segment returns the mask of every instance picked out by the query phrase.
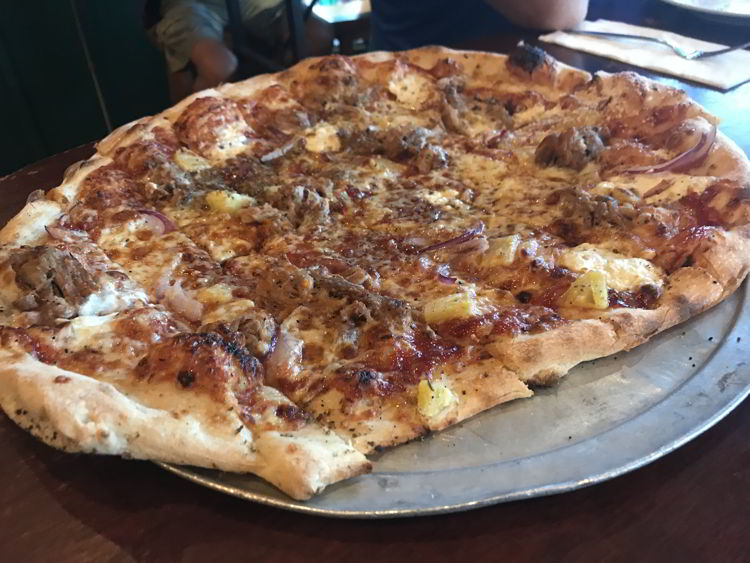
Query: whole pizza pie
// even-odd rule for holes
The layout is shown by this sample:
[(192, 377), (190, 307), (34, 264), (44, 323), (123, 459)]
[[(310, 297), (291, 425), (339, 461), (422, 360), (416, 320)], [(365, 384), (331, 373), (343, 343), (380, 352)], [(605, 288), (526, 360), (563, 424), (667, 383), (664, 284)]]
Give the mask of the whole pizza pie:
[(563, 65), (536, 48), (522, 45), (510, 56), (435, 48), (307, 60), (284, 72), (200, 92), (160, 114), (122, 127), (98, 144), (96, 155), (68, 170), (62, 184), (46, 193), (36, 192), (0, 233), (0, 403), (9, 417), (48, 444), (65, 450), (112, 454), (257, 474), (296, 499), (309, 498), (327, 485), (371, 470), (366, 454), (443, 429), (500, 403), (532, 396), (534, 387), (554, 383), (578, 363), (627, 349), (723, 300), (739, 286), (750, 266), (750, 165), (741, 150), (717, 130), (715, 118), (681, 92), (630, 73), (593, 75)]

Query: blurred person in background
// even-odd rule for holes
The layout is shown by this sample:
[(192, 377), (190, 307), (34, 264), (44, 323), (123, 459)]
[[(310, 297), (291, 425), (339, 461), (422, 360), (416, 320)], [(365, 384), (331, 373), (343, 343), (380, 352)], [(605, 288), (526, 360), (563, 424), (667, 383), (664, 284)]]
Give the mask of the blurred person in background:
[(431, 44), (450, 45), (470, 38), (497, 33), (515, 26), (544, 30), (572, 28), (586, 18), (589, 0), (372, 0), (372, 50), (403, 50)]
[[(238, 69), (238, 58), (231, 48), (227, 32), (229, 17), (225, 0), (147, 0), (144, 11), (144, 23), (159, 46), (164, 52), (170, 75), (170, 95), (175, 102), (192, 92), (215, 86), (229, 80)], [(270, 58), (284, 65), (291, 62), (289, 44), (290, 35), (284, 0), (239, 0), (238, 4), (243, 25), (253, 46)], [(330, 53), (333, 37), (329, 24), (311, 14), (304, 27), (309, 51), (313, 56)]]

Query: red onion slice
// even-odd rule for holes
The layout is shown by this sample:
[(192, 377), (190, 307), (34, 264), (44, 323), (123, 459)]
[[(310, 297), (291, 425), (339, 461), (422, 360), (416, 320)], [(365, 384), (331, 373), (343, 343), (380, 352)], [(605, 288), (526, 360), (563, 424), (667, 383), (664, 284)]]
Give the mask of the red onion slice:
[(452, 276), (448, 275), (448, 269), (446, 265), (441, 265), (436, 269), (437, 277), (438, 281), (443, 284), (450, 285), (454, 284), (457, 280), (457, 278)]
[(503, 139), (508, 136), (508, 132), (506, 129), (502, 129), (499, 133), (495, 133), (489, 137), (486, 141), (486, 146), (489, 148), (497, 148), (502, 140)]
[(152, 215), (148, 214), (142, 214), (141, 216), (146, 228), (151, 231), (157, 236), (163, 235), (165, 231), (165, 226), (163, 222), (158, 218)]
[(300, 139), (296, 138), (286, 144), (279, 147), (267, 153), (260, 157), (260, 162), (266, 163), (277, 159), (283, 156), (293, 149), (296, 146)]
[(717, 130), (715, 125), (711, 125), (710, 131), (703, 131), (697, 143), (691, 148), (677, 156), (665, 162), (653, 165), (635, 167), (624, 171), (624, 173), (636, 174), (647, 173), (654, 173), (667, 171), (676, 172), (681, 172), (699, 165), (707, 156), (716, 138)]
[(181, 253), (178, 253), (171, 256), (171, 261), (167, 263), (156, 281), (153, 283), (151, 291), (160, 302), (164, 298), (166, 291), (169, 286), (175, 269), (181, 261), (182, 257)]
[(150, 223), (159, 234), (165, 234), (176, 230), (177, 227), (173, 221), (161, 212), (155, 210), (142, 208), (144, 209), (138, 209), (137, 212), (156, 219), (161, 223), (161, 227), (158, 226), (156, 222), (150, 221)]
[(50, 237), (55, 240), (68, 243), (79, 242), (87, 239), (88, 237), (87, 233), (80, 231), (62, 228), (55, 226), (46, 226), (45, 229)]
[(180, 280), (173, 285), (166, 288), (165, 295), (165, 301), (168, 307), (192, 322), (200, 322), (203, 312), (203, 305), (198, 301), (189, 296), (182, 287)]
[(274, 349), (268, 356), (265, 361), (265, 377), (268, 382), (272, 384), (280, 382), (288, 382), (294, 380), (301, 370), (301, 361), (303, 349), (303, 341), (281, 328), (278, 332)]
[(481, 221), (477, 226), (470, 229), (464, 233), (458, 236), (448, 240), (433, 244), (419, 250), (419, 254), (436, 250), (449, 246), (460, 244), (468, 241), (483, 234), (485, 226)]
[(670, 188), (674, 183), (673, 181), (664, 179), (660, 182), (643, 194), (642, 199), (646, 199), (660, 194)]

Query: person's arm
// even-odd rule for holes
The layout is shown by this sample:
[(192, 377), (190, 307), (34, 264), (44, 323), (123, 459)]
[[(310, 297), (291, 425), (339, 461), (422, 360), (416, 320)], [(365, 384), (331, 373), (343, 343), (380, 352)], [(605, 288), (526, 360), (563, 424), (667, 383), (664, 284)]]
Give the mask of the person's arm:
[(538, 29), (568, 29), (574, 27), (585, 19), (588, 6), (588, 0), (484, 0), (490, 5), (513, 23), (520, 26)]

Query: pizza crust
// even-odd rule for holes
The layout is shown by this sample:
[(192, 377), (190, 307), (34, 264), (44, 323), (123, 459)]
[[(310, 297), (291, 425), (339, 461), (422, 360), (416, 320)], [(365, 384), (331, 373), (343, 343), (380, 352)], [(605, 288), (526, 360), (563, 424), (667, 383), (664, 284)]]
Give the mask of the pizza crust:
[[(330, 421), (334, 423), (338, 432), (350, 437), (354, 446), (363, 453), (370, 453), (376, 449), (406, 442), (423, 436), (430, 432), (444, 429), (497, 405), (517, 399), (530, 397), (533, 393), (525, 383), (512, 371), (494, 358), (479, 361), (464, 361), (442, 366), (433, 374), (432, 381), (436, 384), (445, 384), (456, 399), (453, 403), (434, 417), (427, 418), (419, 412), (416, 386), (406, 395), (398, 395), (392, 400), (386, 400), (382, 406), (363, 404), (354, 406), (350, 419), (343, 413), (333, 415)], [(310, 407), (321, 413), (338, 405), (343, 397), (338, 391), (330, 391), (314, 401)], [(357, 414), (370, 408), (376, 408), (376, 414), (362, 419)]]
[(23, 245), (32, 245), (47, 236), (45, 227), (55, 221), (62, 212), (62, 207), (53, 201), (43, 199), (27, 203), (22, 210), (7, 223), (0, 232), (0, 244), (5, 244), (15, 247)]
[(488, 347), (491, 353), (518, 376), (524, 382), (534, 385), (549, 385), (556, 382), (578, 363), (609, 355), (621, 349), (615, 332), (609, 324), (595, 319), (581, 319), (543, 333), (498, 339)]
[(256, 439), (235, 414), (230, 415), (234, 422), (211, 423), (226, 414), (217, 412), (219, 405), (210, 401), (197, 401), (191, 413), (148, 407), (108, 383), (42, 363), (28, 355), (1, 350), (0, 355), (0, 405), (11, 419), (49, 445), (67, 451), (117, 455), (211, 468), (227, 471), (255, 473), (298, 500), (309, 498), (331, 483), (370, 471), (372, 465), (364, 456), (334, 434), (319, 427), (308, 427), (292, 432), (263, 432)]
[(620, 309), (608, 311), (605, 318), (614, 327), (621, 349), (630, 349), (644, 342), (654, 335), (676, 325), (684, 322), (717, 304), (734, 292), (745, 278), (750, 270), (750, 238), (735, 231), (726, 233), (719, 233), (716, 240), (699, 254), (694, 254), (696, 265), (679, 269), (670, 276), (669, 285), (662, 299), (659, 307), (653, 310), (637, 309)]
[(699, 254), (694, 254), (695, 266), (680, 268), (669, 277), (668, 286), (657, 308), (652, 310), (622, 308), (604, 311), (595, 319), (582, 319), (570, 321), (567, 325), (543, 333), (499, 339), (489, 347), (492, 353), (508, 368), (518, 375), (522, 381), (534, 385), (548, 385), (556, 382), (577, 364), (609, 355), (638, 346), (660, 332), (688, 320), (720, 302), (736, 290), (750, 271), (750, 236), (734, 231), (724, 233), (718, 232), (714, 241)]
[(693, 174), (719, 177), (740, 182), (746, 182), (750, 181), (750, 161), (741, 148), (721, 131), (717, 131), (717, 136), (711, 151), (707, 157), (705, 162), (691, 171)]

